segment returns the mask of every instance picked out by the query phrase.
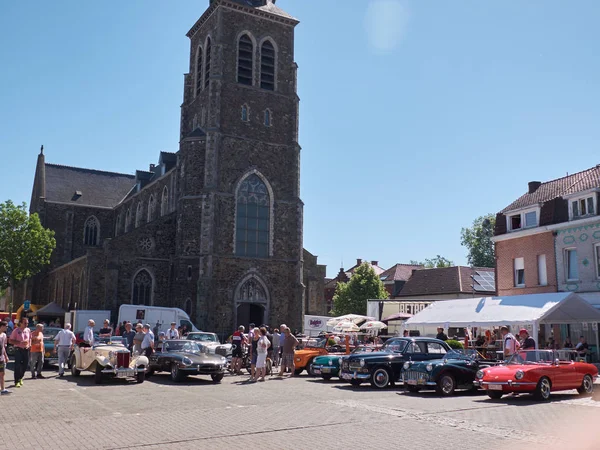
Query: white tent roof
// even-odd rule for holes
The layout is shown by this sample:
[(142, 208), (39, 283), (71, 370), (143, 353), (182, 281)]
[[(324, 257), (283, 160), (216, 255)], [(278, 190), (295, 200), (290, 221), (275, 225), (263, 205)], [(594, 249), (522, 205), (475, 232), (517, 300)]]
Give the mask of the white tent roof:
[(469, 299), (441, 300), (435, 302), (405, 322), (405, 327), (421, 325), (452, 326), (452, 327), (513, 325), (537, 322), (546, 323), (600, 322), (600, 312), (575, 293), (564, 292), (560, 293), (532, 294), (515, 296), (493, 297), (482, 297)]

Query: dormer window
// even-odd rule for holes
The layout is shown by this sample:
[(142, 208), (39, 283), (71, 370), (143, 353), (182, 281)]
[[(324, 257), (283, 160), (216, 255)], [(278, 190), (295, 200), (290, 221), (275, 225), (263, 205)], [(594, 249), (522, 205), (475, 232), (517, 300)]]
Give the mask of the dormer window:
[(571, 206), (570, 210), (571, 214), (571, 220), (576, 219), (584, 217), (589, 216), (595, 215), (595, 196), (589, 196), (581, 198), (575, 199), (570, 201)]
[(529, 228), (537, 227), (539, 223), (538, 220), (539, 212), (539, 208), (535, 208), (537, 209), (532, 209), (514, 213), (507, 216), (507, 226), (509, 231), (516, 231)]

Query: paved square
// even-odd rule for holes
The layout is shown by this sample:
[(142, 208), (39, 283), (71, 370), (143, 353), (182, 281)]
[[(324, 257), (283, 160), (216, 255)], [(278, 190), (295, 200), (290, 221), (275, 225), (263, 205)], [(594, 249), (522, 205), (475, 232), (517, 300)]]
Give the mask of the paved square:
[[(153, 376), (141, 384), (120, 379), (95, 386), (92, 373), (84, 373), (78, 378), (67, 376), (58, 379), (55, 371), (49, 370), (46, 380), (25, 380), (22, 389), (11, 388), (13, 395), (1, 397), (0, 449), (122, 449), (141, 448), (162, 449), (189, 448), (226, 449), (250, 445), (279, 449), (380, 448), (420, 447), (430, 449), (477, 449), (503, 446), (552, 449), (568, 447), (576, 449), (597, 449), (600, 441), (600, 402), (580, 397), (573, 391), (555, 394), (551, 403), (534, 403), (529, 396), (510, 397), (494, 402), (481, 394), (461, 393), (451, 398), (441, 398), (432, 392), (406, 394), (398, 387), (379, 392), (365, 385), (357, 389), (335, 381), (327, 382), (305, 376), (290, 379), (270, 378), (264, 383), (245, 384), (246, 376), (227, 376), (220, 384), (214, 384), (207, 378), (195, 377), (178, 384), (171, 382), (166, 374)], [(13, 383), (13, 375), (10, 369), (7, 374), (9, 388)]]

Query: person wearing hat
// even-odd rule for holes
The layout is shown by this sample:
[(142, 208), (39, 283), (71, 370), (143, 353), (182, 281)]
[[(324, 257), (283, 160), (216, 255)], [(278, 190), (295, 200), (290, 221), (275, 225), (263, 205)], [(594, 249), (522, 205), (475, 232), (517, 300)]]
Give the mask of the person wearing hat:
[(536, 348), (536, 344), (534, 339), (530, 336), (529, 335), (527, 330), (526, 329), (522, 329), (519, 331), (519, 335), (522, 341), (521, 345), (521, 349), (524, 350), (535, 350)]
[(179, 339), (179, 333), (176, 327), (176, 322), (171, 322), (171, 327), (166, 333), (166, 338), (169, 339)]
[(448, 336), (444, 333), (444, 328), (442, 327), (438, 327), (437, 330), (438, 332), (436, 336), (436, 339), (444, 341), (446, 341), (448, 340)]
[(141, 346), (145, 336), (145, 334), (143, 331), (143, 326), (141, 323), (137, 323), (135, 329), (135, 335), (133, 339), (133, 353), (141, 354), (142, 348)]

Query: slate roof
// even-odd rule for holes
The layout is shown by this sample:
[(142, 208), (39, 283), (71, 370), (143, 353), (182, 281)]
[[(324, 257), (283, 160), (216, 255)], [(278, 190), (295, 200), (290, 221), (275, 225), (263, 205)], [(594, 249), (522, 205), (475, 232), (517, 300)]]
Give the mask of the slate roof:
[(263, 0), (230, 0), (231, 2), (236, 3), (269, 13), (283, 17), (288, 19), (297, 20), (292, 16), (275, 5), (275, 2), (271, 2)]
[(421, 265), (401, 264), (396, 264), (382, 273), (381, 273), (380, 277), (381, 281), (407, 281), (411, 277), (413, 270), (417, 270), (425, 268)]
[[(105, 207), (114, 207), (125, 197), (135, 184), (135, 176), (133, 175), (51, 164), (45, 164), (46, 196), (45, 200), (83, 205)], [(75, 196), (76, 191), (80, 192), (82, 196)]]
[[(405, 284), (402, 290), (396, 297), (423, 296), (445, 294), (454, 294), (478, 292), (487, 292), (485, 291), (479, 291), (477, 283), (474, 282), (473, 277), (476, 271), (494, 272), (493, 268), (474, 268), (463, 266), (456, 266), (452, 267), (416, 270)], [(488, 296), (495, 293), (487, 291)]]
[(536, 191), (530, 194), (526, 193), (502, 210), (501, 213), (504, 213), (546, 202), (555, 198), (584, 191), (595, 188), (600, 188), (600, 166), (596, 166), (589, 169), (560, 178), (542, 183)]

